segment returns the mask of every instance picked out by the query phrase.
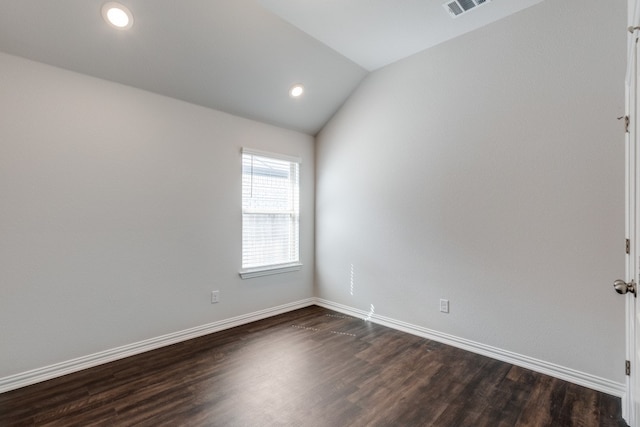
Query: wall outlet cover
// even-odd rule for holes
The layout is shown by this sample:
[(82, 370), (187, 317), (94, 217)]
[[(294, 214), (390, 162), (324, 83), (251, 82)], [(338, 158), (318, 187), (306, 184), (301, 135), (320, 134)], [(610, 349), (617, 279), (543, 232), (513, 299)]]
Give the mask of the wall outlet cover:
[(440, 299), (440, 312), (447, 313), (449, 313), (449, 300), (445, 299)]

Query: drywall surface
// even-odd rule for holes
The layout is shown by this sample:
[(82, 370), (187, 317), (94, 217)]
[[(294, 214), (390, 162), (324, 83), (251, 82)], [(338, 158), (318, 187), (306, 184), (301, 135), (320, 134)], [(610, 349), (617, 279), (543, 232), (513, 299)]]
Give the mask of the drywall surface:
[[(624, 275), (624, 130), (616, 117), (624, 115), (625, 32), (626, 8), (624, 0), (608, 1), (546, 1), (496, 23), (396, 63), (371, 74), (323, 130), (316, 140), (316, 296), (324, 299), (569, 368), (620, 383), (624, 377), (624, 299), (612, 292), (611, 281)], [(439, 313), (440, 298), (450, 300), (450, 314)]]
[[(314, 156), (312, 137), (11, 56), (0, 55), (0, 378), (162, 335), (312, 297), (313, 288)], [(238, 276), (241, 260), (241, 150), (243, 146), (301, 157), (301, 261), (305, 266), (298, 272), (244, 280)], [(212, 290), (220, 290), (221, 303), (210, 304)]]

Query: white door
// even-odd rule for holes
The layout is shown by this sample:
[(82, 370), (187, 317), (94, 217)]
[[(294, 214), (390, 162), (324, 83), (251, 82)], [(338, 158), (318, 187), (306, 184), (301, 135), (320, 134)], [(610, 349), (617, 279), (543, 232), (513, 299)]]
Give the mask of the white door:
[(640, 207), (640, 150), (638, 150), (640, 139), (640, 129), (637, 125), (640, 121), (638, 106), (640, 98), (638, 91), (638, 40), (640, 36), (640, 0), (628, 0), (629, 15), (628, 52), (628, 63), (626, 78), (626, 116), (625, 120), (628, 124), (625, 141), (626, 175), (626, 235), (628, 239), (625, 279), (615, 282), (616, 290), (625, 294), (626, 302), (626, 343), (627, 363), (631, 363), (630, 373), (626, 378), (626, 389), (627, 393), (622, 402), (623, 410), (623, 416), (629, 425), (633, 427), (640, 427), (640, 355), (637, 343), (640, 343), (640, 304), (637, 299), (636, 284), (639, 280), (640, 256)]

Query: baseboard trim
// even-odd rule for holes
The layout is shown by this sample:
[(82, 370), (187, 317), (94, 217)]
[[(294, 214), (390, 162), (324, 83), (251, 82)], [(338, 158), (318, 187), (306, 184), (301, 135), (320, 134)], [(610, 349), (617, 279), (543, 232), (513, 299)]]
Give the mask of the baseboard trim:
[(66, 361), (5, 377), (0, 378), (0, 393), (6, 392), (100, 365), (159, 348), (220, 331), (313, 305), (315, 304), (315, 297), (302, 300), (282, 305), (235, 317), (172, 333), (134, 343)]
[(359, 317), (394, 329), (436, 341), (528, 369), (621, 398), (625, 397), (626, 389), (625, 384), (620, 383), (534, 358), (469, 340), (390, 318), (319, 298), (315, 298), (315, 304), (322, 307), (355, 317)]
[(9, 376), (0, 378), (0, 393), (6, 392), (135, 355), (184, 341), (249, 323), (312, 305), (316, 305), (355, 317), (359, 317), (397, 330), (419, 336), (499, 360), (618, 397), (624, 398), (626, 391), (626, 385), (572, 369), (480, 343), (440, 332), (319, 298), (309, 298), (298, 301), (219, 321), (134, 343)]

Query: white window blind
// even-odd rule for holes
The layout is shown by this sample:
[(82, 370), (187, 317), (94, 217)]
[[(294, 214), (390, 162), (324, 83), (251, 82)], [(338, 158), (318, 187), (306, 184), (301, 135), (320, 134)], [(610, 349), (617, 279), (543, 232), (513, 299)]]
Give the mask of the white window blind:
[(243, 149), (242, 158), (242, 267), (243, 271), (267, 270), (280, 267), (285, 267), (299, 263), (299, 170), (300, 164), (298, 159), (264, 153)]

